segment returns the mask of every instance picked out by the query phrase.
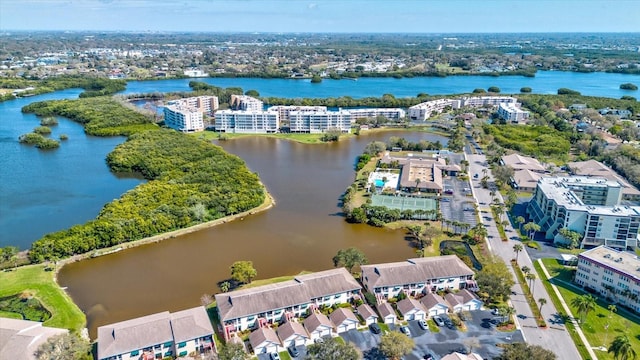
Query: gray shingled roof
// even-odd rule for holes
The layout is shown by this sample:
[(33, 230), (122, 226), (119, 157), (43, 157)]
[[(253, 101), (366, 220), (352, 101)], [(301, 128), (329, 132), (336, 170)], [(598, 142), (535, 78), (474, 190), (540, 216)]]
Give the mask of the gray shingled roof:
[(420, 299), (420, 301), (424, 307), (428, 310), (432, 309), (432, 308), (438, 304), (441, 304), (448, 308), (450, 307), (450, 305), (445, 299), (438, 295), (434, 293), (429, 293), (424, 296), (424, 297)]
[(359, 321), (355, 315), (350, 309), (344, 308), (338, 308), (331, 313), (329, 317), (334, 326), (337, 327), (342, 324), (347, 320), (358, 323)]
[(465, 289), (464, 289), (455, 294), (451, 293), (445, 295), (445, 298), (450, 304), (453, 308), (456, 305), (462, 305), (467, 303), (477, 298), (474, 294), (469, 291)]
[(171, 324), (173, 331), (175, 343), (177, 343), (186, 341), (211, 335), (214, 333), (213, 329), (205, 308), (201, 306), (177, 312), (171, 314)]
[(308, 339), (309, 337), (308, 333), (304, 328), (302, 324), (294, 321), (287, 321), (287, 322), (279, 326), (277, 330), (277, 334), (281, 341), (285, 341), (294, 335), (303, 337)]
[(0, 318), (0, 359), (15, 360), (35, 360), (35, 356), (33, 355), (40, 345), (45, 342), (51, 337), (68, 333), (68, 330), (42, 326), (42, 323), (33, 321), (4, 318)]
[(314, 332), (321, 325), (325, 326), (329, 328), (333, 328), (333, 325), (327, 316), (323, 314), (319, 313), (315, 313), (307, 317), (304, 321), (304, 328), (310, 333)]
[(455, 255), (423, 258), (416, 258), (401, 262), (366, 265), (361, 266), (363, 276), (362, 279), (368, 289), (372, 290), (378, 287), (400, 286), (406, 284), (422, 283), (432, 279), (448, 278), (472, 275), (475, 273)]
[(392, 306), (388, 303), (384, 302), (384, 303), (379, 304), (378, 303), (377, 308), (379, 312), (382, 317), (386, 317), (389, 315), (393, 315), (394, 317), (398, 317), (397, 316)]
[(405, 298), (397, 303), (397, 307), (400, 313), (404, 315), (413, 310), (416, 309), (420, 311), (426, 312), (426, 311), (420, 302), (412, 298)]
[(98, 336), (98, 358), (102, 359), (147, 347), (168, 342), (173, 342), (173, 336), (170, 323), (170, 312), (163, 312), (129, 320), (99, 327), (97, 330)]
[(250, 343), (254, 349), (259, 345), (265, 342), (265, 341), (280, 345), (281, 343), (276, 333), (272, 328), (268, 327), (260, 327), (252, 332), (249, 336)]
[(371, 317), (379, 318), (378, 317), (378, 316), (375, 312), (368, 304), (364, 303), (363, 304), (357, 307), (357, 311), (362, 317), (365, 320)]
[(221, 320), (226, 321), (247, 316), (254, 315), (273, 310), (309, 303), (313, 299), (350, 291), (360, 290), (361, 286), (345, 268), (338, 268), (305, 275), (298, 275), (292, 280), (220, 294), (215, 296)]

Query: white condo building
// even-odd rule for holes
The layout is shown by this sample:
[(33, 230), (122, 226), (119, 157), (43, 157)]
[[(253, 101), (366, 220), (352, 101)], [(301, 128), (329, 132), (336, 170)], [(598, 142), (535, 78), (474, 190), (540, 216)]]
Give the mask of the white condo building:
[(272, 111), (245, 111), (223, 110), (215, 113), (215, 131), (235, 133), (274, 133), (278, 132), (280, 125), (278, 112)]
[(603, 296), (612, 299), (617, 303), (628, 307), (636, 312), (640, 312), (640, 259), (633, 254), (628, 252), (615, 250), (605, 246), (599, 246), (578, 255), (578, 264), (576, 274), (574, 280), (580, 286), (591, 289)]
[(318, 112), (327, 111), (327, 106), (294, 106), (280, 105), (278, 106), (274, 106), (267, 109), (270, 111), (274, 111), (278, 112), (280, 121), (288, 123), (290, 120), (290, 112), (294, 111), (303, 112)]
[(204, 126), (203, 113), (194, 108), (177, 105), (169, 105), (164, 108), (164, 119), (165, 125), (173, 129), (186, 133), (191, 132), (195, 132), (204, 130)]
[(406, 117), (406, 113), (403, 109), (397, 108), (365, 108), (361, 109), (351, 109), (347, 110), (351, 113), (352, 122), (359, 118), (374, 118), (378, 116), (382, 116), (389, 120), (398, 121)]
[(499, 117), (511, 123), (516, 123), (525, 122), (529, 117), (529, 112), (521, 110), (516, 103), (500, 103), (498, 110)]
[(322, 133), (332, 129), (336, 129), (344, 133), (350, 132), (351, 122), (351, 113), (346, 110), (340, 110), (338, 111), (316, 111), (312, 112), (300, 111), (292, 111), (289, 113), (290, 121), (290, 131), (293, 133)]
[(622, 193), (620, 183), (602, 178), (579, 177), (563, 177), (541, 178), (527, 207), (527, 212), (530, 218), (541, 227), (546, 239), (552, 239), (561, 243), (567, 241), (558, 233), (562, 227), (579, 233), (584, 236), (580, 247), (602, 245), (622, 249), (637, 247), (640, 222), (640, 206), (628, 206), (620, 205)]
[(413, 106), (409, 108), (409, 118), (413, 120), (419, 120), (423, 121), (431, 117), (432, 113), (441, 113), (448, 105), (453, 109), (460, 108), (461, 102), (460, 100), (448, 99), (439, 99), (421, 103)]
[(249, 96), (243, 95), (231, 95), (230, 105), (232, 109), (236, 110), (253, 111), (261, 111), (265, 108), (263, 102), (255, 98)]
[(503, 103), (513, 103), (513, 104), (517, 103), (517, 99), (513, 97), (503, 96), (482, 96), (480, 97), (463, 97), (461, 100), (461, 107), (480, 107), (488, 105), (493, 106), (498, 106)]

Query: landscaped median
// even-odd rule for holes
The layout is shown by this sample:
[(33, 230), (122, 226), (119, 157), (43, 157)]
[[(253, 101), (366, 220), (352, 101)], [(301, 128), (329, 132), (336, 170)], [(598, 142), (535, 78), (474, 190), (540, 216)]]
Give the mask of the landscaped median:
[(525, 296), (534, 316), (535, 316), (537, 325), (540, 327), (548, 327), (533, 296), (527, 283), (524, 274), (519, 266), (517, 262), (512, 260), (512, 265), (522, 289)]
[[(591, 347), (609, 346), (615, 337), (622, 334), (629, 334), (630, 343), (634, 349), (640, 349), (640, 339), (635, 335), (640, 334), (640, 318), (623, 308), (617, 306), (615, 311), (609, 311), (609, 303), (598, 297), (595, 310), (588, 313), (580, 327)], [(548, 280), (538, 262), (534, 262), (534, 266), (538, 274), (558, 311), (567, 319), (570, 315), (564, 314), (563, 307), (551, 285), (551, 281), (555, 285), (573, 315), (579, 314), (577, 310), (572, 304), (572, 300), (588, 293), (571, 283), (573, 269), (562, 265), (555, 259), (543, 259), (542, 261), (552, 280)], [(592, 359), (576, 331), (573, 323), (567, 320), (565, 324), (581, 355), (585, 359)], [(605, 351), (594, 350), (598, 359), (614, 359), (613, 354)]]
[[(15, 295), (21, 295), (25, 297), (32, 297), (38, 300), (51, 314), (51, 318), (45, 321), (43, 325), (52, 327), (63, 328), (79, 333), (85, 326), (86, 321), (85, 316), (79, 308), (75, 305), (70, 297), (59, 287), (54, 278), (54, 272), (47, 269), (45, 265), (36, 265), (24, 266), (0, 272), (0, 298), (3, 298)], [(14, 312), (12, 317), (19, 317)]]

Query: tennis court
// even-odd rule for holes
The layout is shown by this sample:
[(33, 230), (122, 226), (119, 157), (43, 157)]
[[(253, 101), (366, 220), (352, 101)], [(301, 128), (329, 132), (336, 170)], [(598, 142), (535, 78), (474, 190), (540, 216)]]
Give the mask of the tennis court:
[(428, 211), (433, 210), (437, 210), (437, 200), (430, 198), (408, 197), (399, 196), (381, 195), (374, 194), (372, 197), (372, 205), (377, 206), (382, 206), (393, 209), (406, 210), (424, 210)]

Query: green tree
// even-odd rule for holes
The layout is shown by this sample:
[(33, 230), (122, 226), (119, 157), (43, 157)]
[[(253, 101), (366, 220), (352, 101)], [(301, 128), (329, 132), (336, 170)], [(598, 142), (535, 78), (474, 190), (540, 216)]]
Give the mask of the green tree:
[(533, 296), (534, 290), (533, 286), (533, 282), (536, 278), (536, 276), (535, 274), (530, 272), (531, 273), (526, 274), (525, 278), (528, 280), (529, 280), (529, 287)]
[(578, 313), (580, 317), (582, 323), (590, 311), (595, 310), (596, 306), (596, 300), (591, 294), (587, 294), (579, 297), (573, 298), (571, 301), (571, 305), (576, 308)]
[(542, 313), (542, 308), (547, 302), (548, 301), (544, 298), (539, 298), (538, 301), (540, 306), (539, 307), (540, 312)]
[(531, 272), (531, 269), (527, 266), (523, 266), (521, 269), (524, 274), (526, 275)]
[(551, 351), (543, 348), (537, 345), (531, 345), (524, 343), (514, 343), (510, 344), (505, 344), (502, 347), (504, 351), (497, 357), (493, 359), (497, 360), (556, 360), (557, 358), (555, 354)]
[(636, 360), (637, 354), (635, 350), (631, 344), (629, 339), (627, 335), (619, 335), (613, 340), (608, 349), (608, 353), (613, 353), (615, 360)]
[(252, 90), (247, 90), (245, 93), (245, 95), (253, 97), (257, 97), (256, 98), (260, 96), (259, 92), (257, 90), (251, 89)]
[(492, 86), (488, 88), (487, 91), (491, 93), (500, 93), (500, 91), (501, 91), (499, 87), (495, 86)]
[(322, 78), (317, 74), (315, 74), (312, 76), (311, 83), (320, 83), (322, 82)]
[(522, 232), (522, 224), (524, 224), (526, 220), (525, 219), (523, 216), (518, 216), (516, 219), (517, 224), (518, 222), (519, 227), (519, 231)]
[(89, 342), (74, 334), (68, 333), (51, 337), (44, 343), (39, 346), (35, 353), (36, 359), (41, 360), (77, 360), (89, 358), (90, 348)]
[(1, 249), (0, 250), (0, 257), (2, 261), (2, 263), (9, 262), (14, 262), (17, 255), (19, 251), (19, 248), (15, 246), (7, 246)]
[(491, 301), (503, 301), (509, 297), (514, 281), (512, 275), (503, 261), (493, 258), (483, 265), (482, 270), (477, 273), (476, 278), (477, 283), (481, 291), (487, 293)]
[(381, 336), (379, 348), (382, 353), (387, 357), (393, 360), (398, 360), (405, 355), (410, 353), (415, 345), (414, 341), (409, 337), (399, 332), (395, 331), (391, 331), (386, 333)]
[(218, 360), (247, 360), (251, 357), (245, 352), (244, 346), (240, 343), (228, 342), (219, 348), (218, 355)]
[(516, 263), (518, 262), (518, 258), (519, 252), (523, 251), (523, 246), (520, 244), (514, 244), (513, 247), (513, 251), (514, 249)]
[(521, 93), (530, 93), (532, 92), (532, 88), (528, 87), (522, 87), (520, 90)]
[(253, 266), (252, 261), (235, 261), (230, 268), (231, 272), (231, 278), (241, 283), (251, 283), (252, 279), (257, 276), (257, 270)]
[(523, 227), (524, 230), (527, 231), (529, 239), (532, 240), (535, 235), (536, 232), (541, 230), (541, 229), (540, 225), (539, 225), (534, 222), (530, 222), (526, 224)]
[(342, 342), (338, 341), (334, 338), (327, 338), (324, 342), (315, 344), (308, 346), (306, 360), (333, 360), (337, 359), (344, 360), (357, 360), (361, 358), (361, 355), (358, 349), (350, 342)]
[(333, 258), (333, 262), (335, 267), (339, 267), (343, 266), (351, 273), (354, 267), (367, 264), (368, 260), (364, 254), (358, 248), (353, 247), (346, 249), (340, 249), (337, 253)]

